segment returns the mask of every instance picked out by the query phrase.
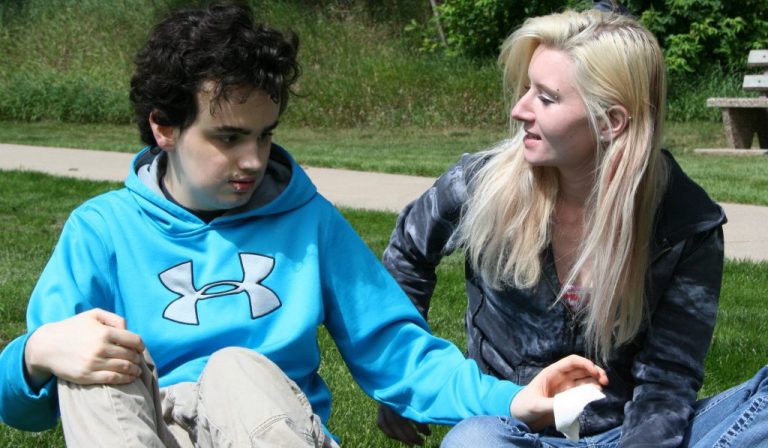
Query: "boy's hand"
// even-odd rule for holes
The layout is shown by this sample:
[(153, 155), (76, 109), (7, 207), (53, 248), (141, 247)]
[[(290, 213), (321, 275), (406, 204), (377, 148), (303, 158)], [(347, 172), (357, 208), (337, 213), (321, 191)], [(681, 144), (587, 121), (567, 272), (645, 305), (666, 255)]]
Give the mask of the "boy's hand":
[(53, 375), (76, 384), (126, 384), (131, 382), (141, 374), (140, 364), (145, 345), (138, 335), (127, 330), (124, 319), (116, 314), (99, 309), (93, 309), (61, 321), (43, 325), (31, 335), (25, 348), (25, 364), (31, 385), (39, 388)]
[(377, 424), (380, 430), (390, 438), (397, 440), (411, 447), (415, 445), (420, 446), (424, 446), (424, 437), (431, 435), (431, 431), (426, 424), (416, 422), (401, 416), (385, 405), (379, 405), (377, 420)]
[(608, 378), (604, 370), (587, 359), (576, 355), (571, 355), (546, 367), (521, 391), (516, 395), (511, 404), (510, 409), (511, 415), (526, 424), (534, 431), (539, 430), (554, 423), (553, 407), (555, 394), (582, 384), (593, 384), (600, 387), (608, 384)]

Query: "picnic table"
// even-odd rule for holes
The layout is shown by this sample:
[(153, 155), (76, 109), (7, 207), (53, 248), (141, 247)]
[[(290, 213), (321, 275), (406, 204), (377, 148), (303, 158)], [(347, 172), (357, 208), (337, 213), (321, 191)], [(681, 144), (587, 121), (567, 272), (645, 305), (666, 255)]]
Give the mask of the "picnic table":
[(756, 133), (760, 149), (768, 149), (768, 50), (751, 50), (748, 57), (748, 68), (763, 68), (764, 72), (760, 74), (747, 74), (744, 78), (742, 88), (746, 91), (758, 91), (762, 96), (754, 97), (710, 98), (706, 101), (708, 107), (722, 107), (722, 114), (726, 137), (731, 148), (742, 149), (750, 149)]

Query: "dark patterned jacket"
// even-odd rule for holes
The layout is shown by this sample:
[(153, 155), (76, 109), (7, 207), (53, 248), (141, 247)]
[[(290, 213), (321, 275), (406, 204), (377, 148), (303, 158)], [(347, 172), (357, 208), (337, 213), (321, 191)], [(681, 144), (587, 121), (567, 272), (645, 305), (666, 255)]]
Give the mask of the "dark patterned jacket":
[[(675, 447), (680, 444), (703, 379), (703, 363), (709, 347), (716, 318), (723, 266), (723, 245), (722, 226), (726, 221), (723, 210), (696, 184), (686, 176), (669, 153), (665, 152), (670, 174), (668, 186), (656, 217), (651, 266), (646, 280), (649, 317), (640, 333), (629, 343), (614, 351), (606, 367), (610, 383), (604, 390), (608, 398), (588, 405), (580, 419), (582, 436), (599, 433), (623, 424), (621, 446)], [(467, 299), (466, 327), (468, 356), (477, 361), (483, 371), (525, 385), (544, 367), (569, 354), (586, 355), (582, 324), (562, 302), (552, 307), (560, 287), (550, 247), (541, 254), (543, 273), (537, 285), (528, 289), (493, 290), (467, 263), (465, 267)], [(469, 168), (477, 155), (465, 155), (458, 163), (441, 176), (429, 190), (402, 211), (383, 258), (383, 262), (425, 317), (436, 282), (435, 269), (442, 257), (455, 250), (452, 238), (467, 196)]]

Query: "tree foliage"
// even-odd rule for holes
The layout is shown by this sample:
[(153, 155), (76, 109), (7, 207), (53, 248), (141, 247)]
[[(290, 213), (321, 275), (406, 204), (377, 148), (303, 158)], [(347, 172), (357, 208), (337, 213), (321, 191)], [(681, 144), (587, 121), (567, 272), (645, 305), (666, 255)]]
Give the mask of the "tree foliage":
[[(560, 0), (539, 0), (535, 1), (517, 0), (437, 0), (435, 13), (427, 25), (412, 22), (409, 28), (413, 32), (421, 33), (422, 49), (428, 51), (435, 51), (443, 47), (448, 54), (475, 57), (492, 57), (496, 55), (503, 39), (507, 36), (528, 17), (547, 14), (560, 10), (567, 2)], [(438, 39), (436, 31), (440, 27), (444, 33), (444, 40)]]
[(649, 1), (635, 1), (630, 3), (633, 9), (640, 12), (640, 19), (657, 37), (665, 52), (666, 61), (672, 76), (678, 76), (705, 72), (714, 64), (728, 71), (743, 72), (749, 49), (768, 48), (768, 3), (764, 0), (679, 0)]
[[(768, 47), (768, 0), (627, 0), (625, 6), (656, 35), (665, 53), (670, 72), (673, 76), (705, 71), (714, 64), (728, 70), (742, 71), (748, 50)], [(507, 36), (528, 17), (550, 13), (569, 7), (590, 7), (591, 1), (565, 0), (444, 0), (438, 3), (435, 16), (426, 24), (411, 23), (409, 30), (421, 33), (423, 50), (433, 51), (443, 47), (449, 54), (475, 57), (491, 57), (497, 54), (500, 45)], [(441, 27), (445, 38), (442, 42), (438, 38), (437, 27)]]

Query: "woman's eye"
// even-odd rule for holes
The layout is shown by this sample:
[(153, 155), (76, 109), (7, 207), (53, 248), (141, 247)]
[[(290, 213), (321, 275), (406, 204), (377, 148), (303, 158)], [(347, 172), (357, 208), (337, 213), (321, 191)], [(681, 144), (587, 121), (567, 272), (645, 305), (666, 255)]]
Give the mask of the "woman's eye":
[(538, 98), (545, 104), (553, 104), (555, 101), (551, 98), (546, 95), (539, 95)]

